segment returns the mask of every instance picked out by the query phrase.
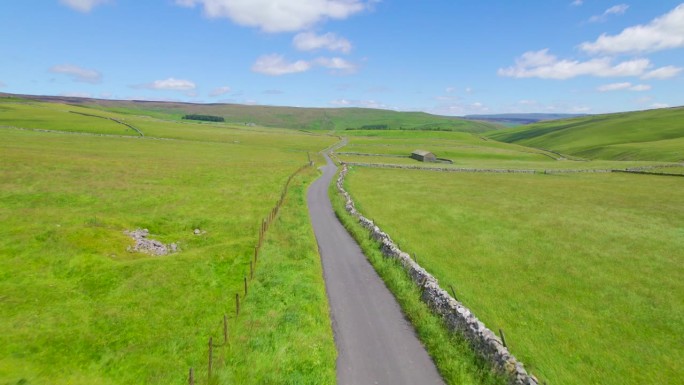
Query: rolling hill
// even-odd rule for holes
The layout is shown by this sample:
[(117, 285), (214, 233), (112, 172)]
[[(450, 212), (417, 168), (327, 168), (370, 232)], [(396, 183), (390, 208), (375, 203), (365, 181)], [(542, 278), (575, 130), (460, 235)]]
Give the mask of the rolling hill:
[(542, 121), (563, 119), (576, 117), (587, 116), (587, 114), (571, 114), (549, 113), (511, 113), (507, 114), (502, 114), (466, 115), (462, 117), (470, 120), (477, 120), (490, 122), (512, 126), (534, 123)]
[(550, 150), (583, 158), (615, 160), (650, 160), (680, 162), (684, 160), (684, 107), (671, 108), (590, 116), (536, 123), (524, 126), (488, 133), (488, 137), (495, 140)]
[(230, 104), (203, 104), (155, 101), (132, 101), (52, 96), (17, 95), (0, 93), (0, 97), (13, 97), (45, 102), (61, 103), (106, 110), (123, 114), (146, 115), (164, 119), (181, 120), (185, 114), (197, 114), (223, 117), (226, 123), (253, 124), (262, 126), (309, 130), (337, 130), (374, 128), (379, 129), (454, 131), (481, 133), (501, 128), (496, 124), (453, 117), (433, 115), (421, 112), (408, 112), (363, 108), (308, 108)]

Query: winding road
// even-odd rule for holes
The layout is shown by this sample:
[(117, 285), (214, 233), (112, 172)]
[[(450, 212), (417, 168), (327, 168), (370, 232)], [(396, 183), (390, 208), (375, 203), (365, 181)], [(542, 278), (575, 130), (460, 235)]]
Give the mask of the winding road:
[(368, 261), (357, 244), (335, 216), (328, 195), (328, 189), (337, 169), (326, 154), (326, 164), (322, 169), (323, 175), (310, 186), (307, 197), (309, 211), (322, 260), (325, 282), (331, 310), (332, 324), (338, 353), (337, 364), (337, 384), (342, 385), (356, 385), (377, 384), (381, 385), (422, 384), (444, 384), (433, 362), (418, 339), (412, 326), (404, 317), (398, 304)]

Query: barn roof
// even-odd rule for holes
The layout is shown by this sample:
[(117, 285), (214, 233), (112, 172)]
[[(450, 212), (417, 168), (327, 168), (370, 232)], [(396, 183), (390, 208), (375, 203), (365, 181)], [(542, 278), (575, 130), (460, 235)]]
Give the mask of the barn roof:
[(434, 155), (431, 152), (423, 150), (415, 150), (411, 153), (418, 155), (423, 156)]

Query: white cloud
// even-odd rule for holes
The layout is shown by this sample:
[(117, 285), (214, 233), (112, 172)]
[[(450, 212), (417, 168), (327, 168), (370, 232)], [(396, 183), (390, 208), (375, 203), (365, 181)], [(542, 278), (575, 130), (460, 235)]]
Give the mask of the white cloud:
[(584, 42), (579, 47), (584, 51), (593, 54), (610, 54), (643, 53), (663, 50), (684, 47), (684, 4), (680, 4), (670, 12), (653, 20), (648, 25), (638, 25), (624, 29), (622, 32), (616, 35), (610, 35), (602, 34), (595, 42)]
[(353, 47), (348, 40), (333, 33), (327, 33), (322, 35), (318, 35), (312, 32), (304, 32), (296, 35), (293, 39), (293, 43), (296, 49), (303, 51), (311, 51), (319, 49), (326, 49), (332, 51), (338, 51), (344, 53), (349, 53)]
[(455, 102), (453, 103), (446, 103), (427, 110), (427, 112), (439, 115), (455, 116), (459, 116), (473, 114), (479, 114), (486, 113), (490, 112), (490, 108), (481, 102), (465, 103), (461, 103)]
[(456, 91), (458, 89), (455, 87), (449, 86), (451, 87), (447, 87), (445, 90), (446, 93), (452, 93)]
[(82, 92), (63, 92), (65, 93), (60, 93), (60, 96), (69, 97), (86, 98), (90, 98), (91, 96), (91, 94), (90, 93)]
[(92, 84), (100, 83), (102, 79), (102, 75), (97, 71), (92, 69), (88, 69), (69, 64), (64, 64), (60, 65), (55, 65), (48, 70), (53, 73), (62, 74), (66, 75), (72, 78), (72, 80), (79, 82), (91, 83)]
[(186, 91), (191, 91), (196, 88), (196, 84), (193, 82), (188, 80), (178, 79), (172, 77), (167, 79), (154, 81), (154, 82), (141, 85), (133, 86), (135, 88), (141, 88), (157, 90), (163, 90)]
[(230, 92), (231, 90), (231, 88), (227, 86), (224, 86), (216, 88), (208, 95), (211, 97), (216, 97), (224, 95)]
[(60, 0), (60, 3), (80, 12), (85, 12), (83, 13), (90, 12), (95, 6), (106, 3), (110, 0)]
[(240, 25), (260, 28), (266, 32), (280, 32), (297, 31), (309, 28), (314, 25), (328, 19), (345, 19), (368, 8), (372, 2), (365, 2), (360, 0), (215, 0), (176, 0), (176, 4), (183, 6), (192, 7), (198, 5), (203, 6), (205, 15), (212, 18), (227, 18)]
[(344, 99), (339, 99), (331, 101), (330, 104), (334, 106), (343, 107), (357, 107), (377, 109), (391, 109), (396, 110), (396, 108), (393, 108), (381, 102), (374, 100), (351, 100), (342, 98)]
[(643, 75), (641, 79), (668, 79), (677, 76), (684, 68), (672, 66), (666, 66), (651, 71)]
[(356, 65), (344, 59), (337, 57), (329, 58), (325, 57), (321, 57), (311, 61), (300, 60), (292, 62), (287, 61), (283, 55), (275, 54), (270, 54), (259, 57), (251, 69), (255, 72), (267, 75), (274, 76), (305, 72), (317, 66), (329, 69), (336, 74), (347, 74), (354, 73), (357, 69)]
[(616, 83), (608, 84), (597, 87), (597, 91), (602, 92), (619, 91), (623, 90), (636, 91), (647, 91), (653, 88), (649, 85), (643, 84), (634, 85), (629, 82), (622, 82), (620, 83)]
[(635, 59), (614, 64), (611, 58), (598, 58), (583, 62), (575, 60), (560, 60), (555, 56), (548, 53), (548, 48), (538, 51), (530, 51), (517, 58), (514, 66), (499, 69), (497, 73), (501, 76), (520, 78), (565, 79), (581, 76), (613, 77), (626, 76), (641, 76), (652, 65), (648, 59)]
[(329, 69), (335, 70), (336, 73), (346, 73), (346, 74), (355, 72), (357, 69), (356, 65), (338, 57), (334, 57), (332, 58), (319, 58), (314, 61), (315, 64)]
[(669, 108), (670, 106), (669, 104), (663, 103), (654, 103), (648, 107), (655, 109), (665, 108)]
[(640, 85), (635, 85), (629, 89), (631, 90), (629, 91), (647, 91), (652, 89), (653, 88), (649, 85), (644, 84), (638, 84)]
[(309, 70), (313, 66), (309, 62), (301, 60), (294, 62), (287, 62), (283, 56), (278, 54), (270, 54), (259, 57), (255, 63), (251, 68), (253, 72), (255, 72), (273, 76), (278, 76), (287, 74), (304, 72)]
[(4, 82), (0, 81), (0, 88), (3, 88), (7, 86)]
[(573, 6), (581, 6), (583, 4), (583, 0), (575, 0), (570, 4)]
[(589, 22), (605, 22), (610, 15), (621, 15), (625, 13), (629, 7), (629, 5), (624, 4), (621, 4), (610, 7), (602, 14), (593, 16), (589, 19)]

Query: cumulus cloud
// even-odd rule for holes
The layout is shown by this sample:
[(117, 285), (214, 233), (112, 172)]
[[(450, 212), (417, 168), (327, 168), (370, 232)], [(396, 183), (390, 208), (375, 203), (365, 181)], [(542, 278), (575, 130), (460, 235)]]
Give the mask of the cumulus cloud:
[(338, 57), (334, 57), (332, 58), (319, 58), (314, 61), (315, 64), (332, 70), (336, 73), (352, 73), (357, 70), (357, 66), (350, 62)]
[(311, 32), (304, 32), (296, 35), (293, 39), (293, 44), (295, 48), (301, 51), (311, 51), (321, 49), (326, 49), (332, 51), (338, 51), (344, 53), (349, 53), (353, 47), (348, 40), (333, 33), (328, 33), (321, 35)]
[(579, 6), (583, 5), (583, 0), (575, 0), (570, 4), (573, 6)]
[(670, 106), (669, 104), (663, 103), (654, 103), (649, 106), (649, 107), (655, 109), (665, 108), (669, 108)]
[(86, 13), (91, 11), (95, 6), (106, 3), (110, 0), (60, 0), (60, 3), (73, 9), (77, 11)]
[(330, 102), (331, 105), (341, 107), (357, 107), (377, 109), (391, 109), (396, 110), (396, 108), (393, 108), (381, 102), (374, 100), (358, 100), (342, 99), (338, 99)]
[(176, 0), (176, 4), (187, 7), (202, 6), (206, 16), (213, 18), (227, 18), (237, 24), (245, 26), (256, 27), (266, 32), (289, 32), (302, 30), (328, 19), (345, 19), (368, 8), (372, 2), (367, 2), (360, 0), (230, 0)]
[(481, 102), (464, 103), (458, 102), (452, 102), (439, 105), (433, 108), (427, 110), (427, 112), (439, 115), (457, 116), (461, 115), (489, 113), (491, 109), (488, 106)]
[(259, 57), (255, 63), (251, 68), (253, 72), (259, 73), (272, 76), (278, 76), (288, 74), (306, 72), (312, 67), (310, 63), (304, 60), (300, 60), (293, 62), (288, 62), (282, 55), (276, 54), (270, 54)]
[(102, 75), (97, 71), (92, 69), (88, 69), (73, 65), (69, 64), (63, 64), (61, 65), (55, 65), (48, 70), (53, 73), (66, 75), (72, 78), (74, 81), (94, 84), (102, 82)]
[(611, 7), (606, 10), (603, 14), (599, 15), (592, 16), (589, 20), (589, 22), (605, 22), (609, 16), (614, 15), (621, 15), (625, 13), (630, 6), (626, 4), (620, 4)]
[(615, 64), (612, 59), (608, 57), (592, 59), (587, 61), (567, 60), (560, 60), (555, 56), (548, 53), (548, 48), (538, 51), (530, 51), (525, 53), (515, 61), (515, 65), (507, 68), (502, 68), (497, 71), (500, 76), (519, 78), (567, 79), (579, 76), (613, 77), (624, 76), (641, 76), (651, 65), (650, 60), (642, 58), (625, 61)]
[(133, 87), (135, 88), (142, 88), (156, 90), (162, 90), (185, 91), (191, 91), (196, 88), (196, 84), (193, 82), (188, 80), (178, 79), (172, 77), (162, 80), (157, 80), (151, 83), (144, 84)]
[(667, 79), (672, 78), (678, 75), (684, 68), (672, 66), (666, 66), (651, 71), (643, 75), (641, 79)]
[(602, 34), (595, 42), (585, 42), (579, 45), (581, 50), (591, 54), (606, 54), (610, 55), (617, 54), (653, 52), (663, 50), (684, 47), (684, 4), (680, 4), (670, 12), (653, 20), (649, 23), (645, 25), (638, 25), (624, 29), (622, 32), (616, 35), (610, 35)]
[(92, 95), (89, 93), (84, 92), (80, 92), (76, 91), (77, 92), (65, 92), (58, 94), (61, 96), (68, 97), (87, 98), (91, 98)]
[(230, 92), (231, 90), (231, 88), (227, 86), (224, 86), (216, 88), (210, 92), (209, 96), (212, 97), (216, 97), (224, 95)]
[(277, 54), (270, 54), (259, 57), (251, 69), (255, 72), (267, 75), (274, 76), (305, 72), (317, 66), (329, 69), (334, 73), (341, 74), (347, 74), (355, 72), (358, 67), (354, 64), (338, 57), (329, 58), (321, 57), (311, 61), (299, 60), (292, 62), (285, 59), (283, 55)]
[(635, 91), (647, 91), (653, 88), (649, 85), (643, 84), (634, 85), (629, 82), (622, 82), (620, 83), (615, 83), (603, 85), (598, 87), (597, 91), (601, 92), (620, 91), (624, 90)]

